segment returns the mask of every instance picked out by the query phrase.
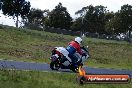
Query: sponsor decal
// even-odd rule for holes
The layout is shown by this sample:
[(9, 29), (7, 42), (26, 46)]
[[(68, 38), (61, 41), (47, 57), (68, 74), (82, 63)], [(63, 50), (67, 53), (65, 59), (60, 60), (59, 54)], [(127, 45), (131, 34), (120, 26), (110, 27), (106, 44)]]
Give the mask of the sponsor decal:
[(86, 83), (129, 83), (131, 79), (129, 75), (127, 74), (86, 74), (85, 70), (81, 67), (79, 67), (79, 75), (77, 77), (77, 82), (81, 84)]

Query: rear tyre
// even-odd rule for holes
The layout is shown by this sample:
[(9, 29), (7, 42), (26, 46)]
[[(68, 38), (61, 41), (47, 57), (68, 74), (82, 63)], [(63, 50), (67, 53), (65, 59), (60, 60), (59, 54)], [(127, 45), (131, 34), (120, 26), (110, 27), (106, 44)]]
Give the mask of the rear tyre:
[(56, 61), (52, 61), (50, 64), (50, 68), (53, 70), (58, 70), (60, 67), (59, 63)]

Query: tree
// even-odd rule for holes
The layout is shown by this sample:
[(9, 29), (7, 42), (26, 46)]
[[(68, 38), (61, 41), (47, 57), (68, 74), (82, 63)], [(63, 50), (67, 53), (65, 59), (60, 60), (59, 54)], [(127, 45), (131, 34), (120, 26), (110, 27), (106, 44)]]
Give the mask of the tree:
[(83, 22), (87, 20), (86, 19), (85, 17), (87, 13), (89, 10), (90, 7), (92, 10), (93, 6), (91, 5), (84, 7), (80, 10), (79, 9), (76, 13), (75, 11), (75, 15), (80, 15), (80, 17), (78, 17), (74, 23), (73, 22), (72, 28), (74, 28), (74, 30), (79, 28), (77, 28), (78, 26), (76, 25), (79, 25), (80, 31), (84, 32), (89, 31), (87, 26), (85, 25), (87, 25), (86, 22)]
[(32, 8), (29, 13), (27, 17), (30, 24), (31, 23), (35, 24), (36, 23), (41, 24), (42, 20), (44, 16), (43, 15), (44, 12), (42, 10), (38, 9)]
[(116, 14), (113, 12), (109, 12), (109, 10), (106, 14), (105, 12), (105, 28), (106, 34), (110, 35), (115, 34), (115, 30), (114, 32), (115, 29), (114, 24), (119, 24), (115, 22), (117, 21), (115, 20), (118, 20), (118, 17), (114, 15)]
[(72, 26), (71, 24), (71, 29), (74, 31), (80, 31), (82, 28), (82, 17), (80, 17), (76, 19), (75, 18), (75, 22), (74, 20)]
[[(89, 10), (89, 6), (86, 7), (81, 8), (83, 9), (77, 11), (76, 13), (75, 11), (75, 15), (78, 15), (79, 13), (80, 17), (85, 16), (87, 11)], [(91, 4), (90, 6), (92, 6)]]
[(41, 26), (41, 25), (43, 17), (43, 11), (42, 11), (39, 9), (31, 8), (30, 12), (29, 13), (26, 18), (23, 19), (24, 23), (24, 26), (32, 29), (32, 28), (37, 29), (35, 28)]
[(44, 10), (32, 8), (31, 9), (29, 13), (26, 18), (22, 19), (24, 20), (24, 24), (26, 25), (23, 25), (32, 29), (33, 28), (34, 29), (42, 27), (45, 25), (45, 20), (49, 11), (50, 10)]
[(129, 32), (129, 42), (132, 42), (131, 38), (132, 26), (132, 6), (127, 4), (122, 6), (121, 5), (120, 15), (119, 15), (121, 19), (120, 22), (122, 26), (121, 25), (120, 32), (124, 33)]
[(19, 19), (18, 20), (19, 16), (24, 17), (29, 13), (30, 7), (30, 2), (29, 1), (21, 0), (1, 0), (1, 7), (4, 15), (12, 16), (14, 19), (16, 16), (17, 21), (16, 19), (16, 27), (18, 27), (18, 23)]
[(112, 30), (114, 34), (115, 33), (116, 34), (129, 32), (129, 39), (131, 37), (132, 25), (132, 6), (127, 4), (128, 5), (125, 5), (121, 6), (121, 10), (120, 10), (117, 12), (116, 12), (114, 17), (108, 22), (107, 21), (106, 29), (108, 30)]
[(119, 10), (116, 14), (115, 12), (115, 16), (108, 22), (106, 26), (108, 27), (105, 29), (109, 30), (113, 30), (114, 34), (115, 32), (116, 34), (129, 32), (129, 40), (131, 40), (131, 36), (132, 26), (132, 6), (127, 4), (122, 6), (121, 5), (121, 10)]
[(121, 18), (119, 17), (119, 13), (117, 11), (113, 17), (110, 17), (110, 19), (106, 21), (105, 29), (107, 33), (107, 34), (112, 35), (116, 34), (116, 35), (120, 33), (120, 31), (119, 31), (121, 27), (121, 23), (120, 22)]
[(99, 6), (95, 6), (95, 13), (94, 11), (95, 19), (95, 32), (102, 34), (105, 33), (105, 15), (107, 11), (106, 12), (106, 7), (105, 7), (101, 5)]
[(60, 3), (55, 7), (56, 8), (52, 10), (49, 15), (49, 23), (48, 21), (49, 24), (48, 25), (52, 27), (59, 28), (69, 29), (72, 23), (72, 18), (71, 18), (69, 13), (68, 12), (66, 7), (63, 7), (61, 3)]
[(104, 29), (105, 21), (104, 17), (105, 19), (106, 7), (99, 5), (101, 6), (95, 6), (95, 7), (92, 5), (88, 5), (90, 6), (84, 7), (80, 10), (75, 13), (76, 14), (82, 14), (80, 15), (83, 19), (82, 18), (82, 23), (83, 27), (82, 25), (83, 28), (82, 28), (84, 32), (87, 31), (93, 33), (104, 33), (105, 32)]
[(122, 25), (121, 30), (120, 28), (120, 32), (124, 33), (122, 32), (132, 31), (132, 6), (127, 4), (128, 5), (124, 5), (122, 6), (120, 11), (118, 12), (120, 12), (119, 17), (121, 18), (120, 21)]
[(42, 20), (43, 26), (44, 27), (48, 26), (49, 22), (49, 17), (50, 11), (48, 10), (44, 10), (43, 16), (44, 14), (44, 16)]
[(115, 15), (115, 13), (114, 12), (110, 12), (108, 10), (105, 14), (105, 22), (107, 22), (111, 20)]
[(132, 31), (132, 6), (127, 4), (128, 5), (123, 5), (121, 8), (120, 12), (120, 16), (122, 19), (121, 20), (124, 25), (123, 29), (122, 27), (122, 32)]

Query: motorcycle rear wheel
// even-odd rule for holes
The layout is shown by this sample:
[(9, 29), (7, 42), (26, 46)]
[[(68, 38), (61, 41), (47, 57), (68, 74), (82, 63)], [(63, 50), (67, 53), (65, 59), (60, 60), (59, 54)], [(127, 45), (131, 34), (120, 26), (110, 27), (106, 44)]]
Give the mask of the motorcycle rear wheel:
[(60, 67), (59, 63), (56, 61), (52, 61), (50, 64), (50, 68), (53, 70), (58, 70)]

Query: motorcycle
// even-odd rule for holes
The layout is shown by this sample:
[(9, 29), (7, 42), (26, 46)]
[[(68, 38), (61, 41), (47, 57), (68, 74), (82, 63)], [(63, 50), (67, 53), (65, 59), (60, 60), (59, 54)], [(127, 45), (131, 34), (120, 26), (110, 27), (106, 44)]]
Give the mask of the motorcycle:
[(68, 56), (69, 52), (63, 47), (55, 47), (52, 51), (52, 55), (50, 59), (51, 60), (50, 67), (52, 70), (58, 70), (59, 68), (64, 69), (69, 69), (73, 71), (74, 72), (78, 72), (79, 66), (83, 66), (83, 63), (89, 58), (89, 54), (88, 47), (86, 49), (83, 45), (83, 47), (81, 47), (81, 51), (85, 56), (80, 55), (79, 53), (75, 53), (75, 55), (78, 59), (77, 63), (76, 61), (76, 66), (73, 65), (71, 60)]

